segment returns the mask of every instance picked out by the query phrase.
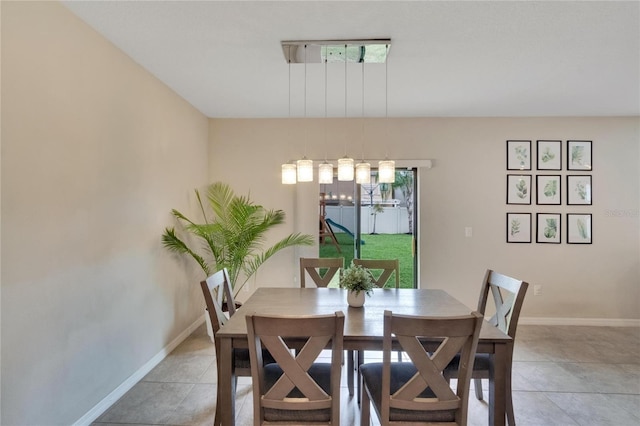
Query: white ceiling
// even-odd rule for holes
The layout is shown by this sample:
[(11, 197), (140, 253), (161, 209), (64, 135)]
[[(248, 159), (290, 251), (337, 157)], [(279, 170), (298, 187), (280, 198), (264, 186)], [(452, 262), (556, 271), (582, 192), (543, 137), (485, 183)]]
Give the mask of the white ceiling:
[[(640, 115), (640, 2), (488, 1), (355, 1), (351, 2), (321, 1), (68, 1), (63, 4), (208, 117), (230, 117), (345, 116), (345, 98), (349, 117), (366, 116), (385, 116), (385, 104), (391, 117), (500, 116), (593, 116)], [(346, 91), (344, 64), (328, 65), (325, 113), (325, 74), (323, 64), (307, 64), (306, 93), (304, 64), (287, 65), (279, 42), (289, 40), (365, 39), (372, 38), (392, 38), (388, 64), (366, 64), (364, 94), (362, 88), (362, 67), (358, 63), (348, 66)], [(388, 80), (388, 92), (385, 98), (385, 76)]]

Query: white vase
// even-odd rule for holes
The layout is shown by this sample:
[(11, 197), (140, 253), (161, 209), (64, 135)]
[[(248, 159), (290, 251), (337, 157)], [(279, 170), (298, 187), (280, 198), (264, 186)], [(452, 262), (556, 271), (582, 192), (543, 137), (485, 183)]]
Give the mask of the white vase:
[(363, 291), (355, 292), (357, 291), (349, 291), (347, 295), (347, 299), (349, 306), (357, 308), (362, 307), (365, 301), (365, 297), (366, 293)]

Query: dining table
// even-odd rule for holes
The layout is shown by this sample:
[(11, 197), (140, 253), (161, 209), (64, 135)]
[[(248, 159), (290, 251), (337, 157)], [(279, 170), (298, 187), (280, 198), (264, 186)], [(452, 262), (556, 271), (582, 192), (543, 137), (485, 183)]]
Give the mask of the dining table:
[[(344, 349), (356, 351), (367, 350), (381, 351), (383, 342), (383, 321), (385, 309), (397, 314), (424, 316), (452, 316), (469, 314), (472, 310), (442, 289), (376, 289), (366, 299), (364, 306), (359, 308), (350, 307), (347, 303), (347, 290), (336, 288), (261, 287), (256, 290), (217, 333), (214, 339), (218, 339), (218, 384), (219, 424), (226, 426), (234, 425), (236, 414), (235, 408), (236, 380), (233, 364), (233, 348), (248, 348), (246, 320), (245, 316), (249, 313), (264, 315), (287, 315), (296, 316), (329, 314), (339, 310), (345, 314), (344, 335)], [(508, 384), (506, 379), (510, 371), (512, 339), (485, 320), (482, 326), (476, 353), (486, 353), (491, 357), (489, 380), (489, 425), (505, 425), (506, 393)]]

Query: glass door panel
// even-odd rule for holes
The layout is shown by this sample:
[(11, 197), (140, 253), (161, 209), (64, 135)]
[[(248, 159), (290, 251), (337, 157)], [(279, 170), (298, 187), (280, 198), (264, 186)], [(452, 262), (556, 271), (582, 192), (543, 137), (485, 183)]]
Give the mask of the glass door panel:
[[(320, 185), (320, 214), (321, 220), (320, 257), (343, 257), (347, 267), (354, 257), (370, 259), (399, 259), (400, 267), (400, 286), (406, 288), (415, 288), (417, 280), (417, 241), (416, 186), (417, 169), (397, 169), (396, 174), (396, 182), (392, 184), (377, 183), (377, 170), (373, 169), (371, 184), (355, 185), (353, 181), (345, 182), (334, 180), (333, 185)], [(336, 245), (330, 237), (322, 236), (331, 232), (335, 234)]]

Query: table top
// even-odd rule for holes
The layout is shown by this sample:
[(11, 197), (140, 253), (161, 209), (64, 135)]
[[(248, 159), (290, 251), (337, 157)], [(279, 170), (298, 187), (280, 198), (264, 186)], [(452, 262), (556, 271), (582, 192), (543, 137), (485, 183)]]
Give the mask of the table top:
[[(386, 309), (398, 314), (429, 316), (452, 316), (469, 314), (472, 310), (443, 290), (431, 289), (374, 289), (371, 297), (367, 296), (363, 308), (352, 308), (347, 303), (347, 291), (339, 288), (277, 288), (263, 287), (257, 289), (254, 293), (218, 332), (217, 338), (246, 338), (247, 333), (245, 315), (249, 313), (268, 315), (311, 315), (328, 314), (341, 310), (345, 316), (344, 341), (351, 339), (364, 340), (381, 340), (383, 333), (383, 314)], [(512, 339), (485, 321), (481, 329), (480, 341), (504, 342)]]

